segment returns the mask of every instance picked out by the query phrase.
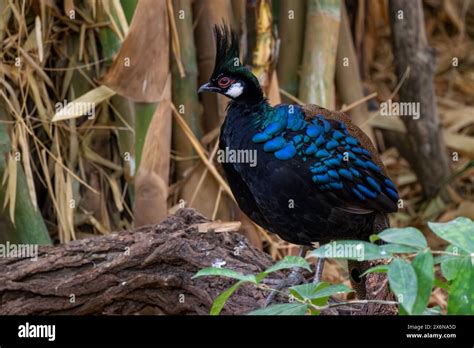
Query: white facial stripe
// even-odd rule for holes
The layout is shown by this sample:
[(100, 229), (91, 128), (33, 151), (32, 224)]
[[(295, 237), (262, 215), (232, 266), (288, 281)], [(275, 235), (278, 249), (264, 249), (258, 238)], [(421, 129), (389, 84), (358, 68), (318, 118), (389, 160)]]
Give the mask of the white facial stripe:
[(243, 87), (241, 83), (239, 82), (235, 82), (237, 83), (232, 84), (225, 93), (228, 96), (232, 98), (236, 98), (240, 96), (241, 95), (243, 91)]

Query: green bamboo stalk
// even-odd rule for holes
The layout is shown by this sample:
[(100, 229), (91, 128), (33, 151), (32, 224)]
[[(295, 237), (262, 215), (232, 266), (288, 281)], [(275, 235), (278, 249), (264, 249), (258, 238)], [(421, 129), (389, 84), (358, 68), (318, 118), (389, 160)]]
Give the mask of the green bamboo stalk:
[(144, 144), (147, 132), (157, 106), (157, 103), (135, 103), (135, 110), (136, 114), (135, 123), (135, 168), (138, 170), (141, 160), (143, 149)]
[(137, 0), (121, 0), (121, 4), (127, 20), (128, 24), (130, 24), (134, 14), (137, 3)]
[[(41, 214), (38, 210), (35, 209), (31, 200), (25, 176), (21, 164), (17, 168), (17, 183), (15, 209), (15, 220), (13, 224), (9, 216), (8, 209), (4, 209), (0, 208), (0, 242), (5, 242), (27, 244), (38, 244), (51, 245), (52, 243)], [(2, 178), (6, 169), (6, 155), (12, 151), (11, 144), (5, 125), (0, 122), (0, 178)], [(6, 193), (6, 186), (0, 185), (0, 207), (3, 207)]]
[[(180, 76), (178, 65), (175, 57), (172, 58), (172, 99), (174, 104), (185, 120), (198, 138), (202, 135), (199, 116), (201, 111), (200, 105), (196, 91), (198, 87), (198, 74), (193, 25), (192, 0), (173, 0), (174, 17), (178, 36), (181, 59), (185, 71), (185, 76)], [(194, 153), (191, 143), (187, 140), (185, 135), (181, 128), (174, 121), (173, 125), (172, 144), (177, 156), (184, 158), (190, 158)], [(177, 179), (180, 179), (186, 170), (196, 163), (192, 160), (177, 160), (176, 165), (175, 174)]]
[(299, 88), (299, 99), (306, 103), (315, 103), (321, 106), (331, 109), (335, 109), (335, 85), (334, 81), (335, 73), (336, 56), (338, 40), (340, 19), (340, 0), (309, 0), (307, 10), (304, 48), (301, 78)]
[[(279, 35), (281, 39), (277, 69), (280, 88), (294, 96), (298, 95), (299, 76), (303, 50), (303, 43), (305, 16), (305, 2), (300, 0), (282, 0), (281, 4), (279, 22)], [(292, 102), (289, 98), (282, 96), (282, 101), (288, 103)]]
[(279, 0), (275, 1), (275, 0), (271, 2), (272, 12), (273, 20), (273, 24), (279, 27), (280, 23), (281, 5), (281, 1)]

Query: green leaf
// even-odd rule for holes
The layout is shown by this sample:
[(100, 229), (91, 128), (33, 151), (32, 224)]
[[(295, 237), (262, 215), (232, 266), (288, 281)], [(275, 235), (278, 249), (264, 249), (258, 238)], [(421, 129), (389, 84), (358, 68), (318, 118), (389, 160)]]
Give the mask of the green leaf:
[(474, 315), (474, 267), (470, 258), (463, 258), (459, 271), (451, 286), (448, 301), (448, 314), (463, 315)]
[(343, 284), (334, 284), (336, 285), (331, 285), (322, 289), (317, 291), (314, 295), (313, 299), (320, 298), (333, 295), (338, 294), (353, 292), (354, 290), (350, 288)]
[(441, 261), (440, 265), (443, 276), (449, 281), (455, 279), (457, 274), (461, 267), (462, 263), (465, 258), (469, 258), (466, 252), (458, 247), (456, 246), (450, 245), (446, 248), (446, 252), (453, 253), (459, 253), (459, 256), (447, 255), (441, 255)]
[(392, 254), (405, 253), (415, 253), (419, 251), (420, 250), (413, 247), (408, 246), (399, 244), (384, 244), (379, 246), (380, 249)]
[(371, 236), (370, 234), (369, 240), (371, 243), (375, 243), (376, 241), (380, 240), (380, 237), (378, 235), (374, 234), (372, 234)]
[(386, 242), (404, 245), (414, 247), (419, 249), (423, 249), (427, 248), (427, 243), (425, 238), (423, 234), (418, 229), (411, 227), (407, 227), (405, 228), (389, 228), (378, 234), (379, 237)]
[(432, 289), (434, 281), (434, 261), (433, 256), (430, 251), (425, 251), (420, 253), (413, 259), (411, 264), (415, 271), (417, 280), (418, 287), (416, 299), (412, 312), (414, 314), (422, 314), (425, 310), (428, 304)]
[(344, 241), (337, 241), (326, 244), (311, 252), (311, 256), (326, 258), (340, 258), (361, 261), (388, 258), (392, 257), (392, 255), (378, 246), (367, 242), (346, 240)]
[(402, 259), (396, 258), (389, 264), (388, 277), (391, 289), (397, 297), (398, 301), (402, 307), (408, 314), (412, 314), (413, 307), (416, 299), (418, 286), (417, 283), (417, 277), (415, 271), (411, 265)]
[(212, 315), (219, 315), (223, 308), (228, 298), (244, 283), (246, 282), (243, 281), (239, 281), (223, 292), (214, 300), (210, 313)]
[[(309, 301), (313, 304), (321, 307), (327, 305), (329, 298), (328, 296), (324, 297), (315, 298), (314, 294), (318, 291), (327, 287), (331, 285), (326, 282), (320, 282), (316, 284), (303, 284), (300, 286), (296, 286), (289, 289), (291, 295), (300, 300), (305, 301)], [(315, 308), (310, 306), (309, 309), (311, 315), (319, 315), (320, 311)]]
[(294, 286), (289, 288), (290, 293), (297, 298), (301, 300), (312, 299), (314, 294), (318, 291), (326, 287), (330, 286), (330, 284), (326, 282), (320, 282), (316, 284), (311, 283)]
[(308, 310), (308, 304), (298, 303), (290, 303), (286, 304), (280, 304), (274, 305), (264, 308), (253, 311), (247, 314), (251, 315), (305, 315)]
[(210, 268), (206, 268), (201, 270), (195, 274), (192, 278), (192, 279), (203, 276), (220, 276), (238, 280), (247, 282), (256, 283), (256, 279), (255, 275), (245, 275), (243, 274), (230, 269), (222, 268), (212, 267)]
[(384, 265), (379, 265), (372, 267), (368, 269), (363, 273), (362, 272), (361, 276), (364, 276), (369, 273), (384, 273), (388, 272), (389, 266), (390, 265), (386, 265), (382, 264)]
[[(335, 294), (342, 293), (352, 292), (353, 290), (342, 284), (331, 285), (325, 282), (321, 282), (316, 284), (304, 284), (292, 287), (289, 290), (292, 295), (301, 300), (309, 301), (313, 304), (320, 307), (327, 305), (330, 296)], [(317, 308), (310, 307), (309, 309), (312, 315), (316, 315), (320, 314), (320, 310), (315, 309)]]
[(445, 240), (469, 253), (474, 253), (474, 222), (468, 218), (464, 217), (459, 217), (447, 223), (441, 223), (427, 222), (432, 231), (440, 237)]
[(311, 272), (311, 268), (308, 262), (304, 258), (297, 256), (287, 256), (281, 260), (270, 267), (266, 270), (260, 273), (256, 277), (256, 281), (259, 282), (268, 274), (274, 272), (284, 269), (290, 269), (296, 267), (303, 268)]
[(297, 256), (287, 256), (266, 270), (264, 272), (268, 274), (269, 273), (277, 271), (283, 269), (288, 269), (292, 268), (297, 267), (303, 268), (311, 272), (311, 268), (309, 264), (304, 258)]
[(337, 294), (344, 293), (353, 292), (352, 289), (343, 284), (330, 285), (326, 286), (322, 286), (328, 283), (319, 283), (317, 284), (304, 284), (292, 287), (288, 290), (295, 296), (299, 296), (302, 300), (307, 299), (311, 300), (326, 297)]
[(434, 281), (434, 286), (438, 287), (445, 290), (449, 291), (449, 287), (450, 288), (448, 283), (444, 282), (438, 278), (435, 278)]

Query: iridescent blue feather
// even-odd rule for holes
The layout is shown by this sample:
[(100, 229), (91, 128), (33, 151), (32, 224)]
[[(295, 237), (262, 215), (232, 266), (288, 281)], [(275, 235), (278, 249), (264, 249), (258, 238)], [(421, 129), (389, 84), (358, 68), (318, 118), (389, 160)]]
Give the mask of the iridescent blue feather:
[(273, 153), (277, 159), (284, 161), (295, 159), (299, 157), (310, 165), (308, 174), (317, 188), (321, 191), (330, 191), (336, 193), (343, 191), (356, 198), (360, 202), (373, 202), (382, 201), (383, 196), (394, 202), (398, 202), (398, 195), (395, 186), (392, 181), (383, 174), (381, 169), (373, 161), (370, 152), (362, 146), (356, 138), (350, 135), (344, 123), (334, 120), (325, 119), (322, 115), (317, 115), (313, 120), (306, 120), (302, 109), (296, 105), (279, 105), (273, 109), (271, 113), (256, 118), (255, 125), (257, 132), (252, 139), (253, 143), (263, 144), (263, 151)]

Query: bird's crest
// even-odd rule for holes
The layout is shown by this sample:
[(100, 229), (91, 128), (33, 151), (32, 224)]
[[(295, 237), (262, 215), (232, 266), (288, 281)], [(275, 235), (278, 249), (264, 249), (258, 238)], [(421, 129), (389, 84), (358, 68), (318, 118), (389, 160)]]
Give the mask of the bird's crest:
[(233, 31), (224, 23), (221, 25), (214, 25), (214, 31), (216, 43), (216, 57), (215, 62), (214, 73), (220, 72), (223, 70), (227, 69), (231, 71), (240, 66), (239, 53), (239, 42), (237, 34)]

